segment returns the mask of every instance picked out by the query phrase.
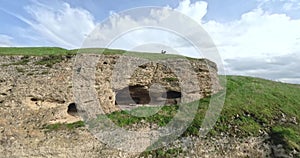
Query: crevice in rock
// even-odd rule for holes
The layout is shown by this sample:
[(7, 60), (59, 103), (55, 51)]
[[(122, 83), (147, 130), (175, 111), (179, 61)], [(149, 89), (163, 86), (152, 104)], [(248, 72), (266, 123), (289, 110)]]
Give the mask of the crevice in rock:
[(147, 65), (141, 65), (137, 67), (144, 69), (147, 68)]
[(34, 102), (39, 101), (41, 99), (35, 98), (31, 98), (30, 100)]
[(73, 116), (78, 114), (77, 106), (76, 103), (70, 103), (68, 106), (67, 113), (71, 115), (73, 115)]
[(54, 99), (48, 99), (50, 100), (46, 100), (52, 103), (64, 104), (66, 102), (64, 100)]
[(0, 93), (0, 95), (4, 96), (8, 96), (7, 95), (6, 93)]

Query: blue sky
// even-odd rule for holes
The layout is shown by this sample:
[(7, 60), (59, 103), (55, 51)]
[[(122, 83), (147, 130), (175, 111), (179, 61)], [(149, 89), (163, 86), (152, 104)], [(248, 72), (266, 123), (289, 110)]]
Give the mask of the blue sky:
[[(117, 0), (110, 1), (106, 0), (53, 0), (49, 1), (41, 0), (26, 0), (18, 1), (0, 0), (0, 46), (4, 47), (17, 46), (55, 46), (67, 48), (80, 48), (86, 37), (100, 24), (111, 15), (118, 15), (118, 12), (138, 7), (151, 6), (166, 7), (180, 12), (190, 17), (198, 23), (210, 36), (214, 42), (224, 63), (227, 74), (256, 76), (285, 82), (300, 83), (300, 16), (300, 2), (297, 0), (206, 0), (202, 1), (192, 0)], [(126, 36), (127, 40), (119, 41), (119, 47), (125, 49), (132, 49), (127, 44), (133, 43), (138, 44), (145, 42), (145, 39), (152, 39), (160, 35), (165, 35), (159, 40), (170, 42), (171, 35), (150, 31), (152, 33), (142, 34), (144, 39), (138, 37), (141, 32)], [(115, 19), (115, 24), (122, 26), (131, 23), (140, 24), (141, 21), (131, 18), (125, 20), (120, 17)], [(183, 55), (192, 56), (196, 55), (192, 49), (186, 47), (178, 49), (184, 51)], [(131, 41), (127, 39), (135, 39)]]

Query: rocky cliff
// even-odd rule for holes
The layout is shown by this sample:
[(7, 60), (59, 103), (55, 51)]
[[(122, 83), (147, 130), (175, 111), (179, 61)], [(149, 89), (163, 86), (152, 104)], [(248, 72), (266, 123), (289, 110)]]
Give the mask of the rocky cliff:
[[(190, 60), (177, 58), (160, 61), (150, 61), (136, 57), (112, 55), (106, 55), (100, 57), (99, 61), (96, 66), (95, 75), (95, 87), (98, 93), (99, 101), (101, 106), (103, 105), (104, 112), (108, 113), (112, 112), (125, 105), (137, 105), (154, 104), (152, 105), (176, 104), (182, 102), (184, 96), (189, 97), (193, 100), (196, 100), (208, 96), (217, 92), (221, 89), (217, 74), (217, 67), (215, 63), (205, 59), (196, 59)], [(80, 59), (85, 58), (84, 57), (77, 57)]]
[[(73, 96), (73, 69), (76, 74), (79, 67), (74, 66), (75, 60), (75, 56), (0, 56), (0, 131), (0, 157), (116, 157), (137, 157), (139, 153), (129, 153), (110, 148), (100, 142), (84, 127), (77, 123), (82, 119), (77, 113), (77, 105)], [(122, 58), (123, 62), (120, 62), (120, 55), (105, 55), (100, 58), (95, 69), (95, 88), (98, 94), (98, 98), (104, 112), (109, 113), (120, 110), (123, 107), (131, 107), (137, 105), (145, 105), (158, 103), (171, 105), (182, 103), (181, 96), (191, 96), (192, 100), (199, 99), (217, 92), (221, 89), (218, 81), (216, 64), (206, 59), (191, 59), (188, 61), (190, 67), (186, 67), (183, 59), (170, 59), (165, 63), (147, 62), (137, 66), (133, 71), (132, 75), (126, 77), (125, 71), (130, 69), (133, 65), (129, 63), (138, 63), (136, 57), (130, 57)], [(149, 95), (151, 88), (154, 84), (159, 84), (164, 93)], [(189, 70), (197, 77), (197, 81), (189, 84), (181, 84), (189, 79)], [(231, 148), (226, 149), (228, 152), (238, 146), (239, 142), (233, 142)], [(117, 70), (118, 63), (122, 63), (122, 71)], [(117, 76), (123, 76), (125, 81), (119, 82)], [(206, 149), (197, 153), (208, 154)], [(61, 130), (50, 130), (53, 128), (61, 128)], [(77, 58), (84, 59), (84, 56)], [(253, 146), (258, 142), (254, 141)], [(182, 88), (189, 89), (183, 91)], [(128, 99), (128, 94), (132, 98)], [(184, 85), (191, 87), (182, 87)], [(211, 148), (215, 148), (213, 144)], [(202, 144), (203, 147), (207, 146)]]
[[(180, 102), (182, 84), (181, 86), (180, 82), (188, 81), (190, 76), (186, 75), (188, 71), (194, 71), (198, 82), (190, 84), (186, 84), (193, 95), (197, 94), (196, 100), (217, 92), (221, 88), (218, 81), (216, 65), (211, 61), (203, 59), (194, 59), (189, 61), (190, 69), (179, 65), (187, 60), (179, 59), (167, 60), (168, 64), (152, 62), (146, 63), (142, 65), (138, 65), (130, 76), (124, 72), (134, 66), (137, 66), (130, 63), (137, 63), (140, 59), (133, 57), (126, 57), (126, 62), (122, 62), (121, 69), (115, 68), (120, 56), (118, 55), (105, 55), (100, 58), (97, 64), (96, 69), (95, 89), (97, 90), (100, 103), (105, 112), (108, 113), (121, 109), (117, 105), (147, 104), (151, 102), (150, 100), (161, 99), (159, 103), (166, 104), (175, 104), (176, 101)], [(73, 122), (77, 120), (71, 115), (67, 115), (68, 105), (74, 103), (72, 86), (73, 86), (72, 74), (75, 57), (70, 56), (54, 57), (2, 56), (0, 58), (1, 72), (0, 76), (1, 94), (0, 99), (1, 107), (12, 107), (16, 106), (25, 109), (34, 111), (43, 110), (49, 111), (44, 116), (48, 122)], [(154, 84), (160, 84), (165, 90), (164, 96), (157, 96), (154, 94), (157, 98), (150, 98), (149, 93), (149, 88)], [(183, 73), (179, 78), (170, 68), (165, 65), (170, 65), (174, 68), (180, 69), (179, 72)], [(126, 80), (122, 82), (112, 80), (120, 79), (120, 75)], [(125, 93), (129, 88), (130, 97)], [(197, 92), (192, 90), (197, 88)], [(77, 57), (81, 59), (85, 57)], [(15, 109), (5, 108), (9, 110)], [(118, 76), (117, 78), (112, 76)]]

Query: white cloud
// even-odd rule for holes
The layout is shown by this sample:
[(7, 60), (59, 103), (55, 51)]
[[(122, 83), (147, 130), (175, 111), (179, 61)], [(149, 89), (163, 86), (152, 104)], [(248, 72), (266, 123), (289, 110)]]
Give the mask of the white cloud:
[[(215, 42), (223, 59), (224, 59), (228, 74), (233, 74), (254, 76), (288, 82), (295, 82), (300, 81), (300, 76), (294, 74), (299, 74), (299, 64), (300, 50), (300, 19), (292, 19), (285, 14), (271, 14), (259, 8), (242, 15), (240, 19), (225, 23), (220, 23), (213, 20), (203, 24), (204, 27), (209, 33)], [(270, 63), (271, 59), (276, 59), (276, 63), (283, 63), (283, 66)], [(294, 65), (291, 65), (291, 61), (293, 61)], [(286, 57), (290, 55), (290, 59)]]
[[(227, 67), (227, 74), (234, 74), (255, 76), (288, 82), (300, 82), (300, 76), (294, 74), (299, 74), (299, 68), (300, 46), (300, 19), (293, 19), (285, 14), (272, 14), (267, 11), (265, 11), (259, 7), (242, 15), (240, 19), (222, 23), (214, 21), (202, 22), (204, 21), (198, 20), (203, 17), (205, 12), (200, 11), (196, 14), (185, 10), (194, 10), (194, 4), (192, 4), (187, 0), (180, 4), (182, 12), (202, 23), (202, 25), (212, 38), (214, 41)], [(286, 3), (292, 3), (285, 9), (299, 9), (300, 3), (294, 0), (290, 0)], [(263, 0), (262, 3), (267, 3), (271, 0)], [(272, 60), (276, 59), (276, 64), (272, 64)], [(278, 65), (279, 62), (282, 65)]]
[[(99, 25), (90, 35), (86, 44), (93, 47), (106, 46), (105, 44), (112, 42), (111, 40), (117, 40), (118, 43), (112, 45), (115, 47), (121, 46), (121, 48), (129, 49), (134, 46), (144, 44), (147, 42), (151, 43), (155, 42), (168, 45), (172, 45), (172, 47), (176, 47), (183, 44), (182, 40), (177, 41), (179, 36), (167, 30), (171, 28), (179, 32), (183, 32), (184, 29), (186, 34), (193, 33), (193, 28), (188, 27), (195, 27), (197, 23), (193, 22), (195, 24), (190, 25), (186, 23), (187, 21), (186, 16), (180, 16), (179, 13), (175, 14), (170, 7), (166, 7), (163, 9), (152, 8), (149, 13), (144, 16), (138, 14), (142, 14), (145, 10), (149, 11), (148, 9), (142, 8), (138, 8), (134, 10), (127, 12), (126, 15), (120, 15), (116, 13), (112, 13), (110, 18)], [(186, 5), (181, 5), (180, 9), (193, 14), (196, 20), (196, 11), (202, 15), (206, 12), (206, 9), (200, 11), (198, 7), (203, 8), (206, 6), (206, 3), (197, 3), (197, 5), (190, 5), (193, 7), (189, 11)], [(146, 28), (143, 26), (159, 26), (154, 28)], [(201, 21), (201, 15), (198, 19), (198, 22)], [(122, 43), (129, 44), (126, 46)], [(182, 3), (186, 3), (184, 0)], [(190, 4), (188, 0), (186, 1)], [(113, 39), (117, 37), (117, 39)]]
[(26, 7), (26, 11), (31, 15), (31, 19), (26, 19), (22, 17), (23, 21), (30, 25), (35, 32), (40, 36), (57, 46), (69, 48), (77, 48), (81, 46), (82, 42), (86, 35), (87, 35), (93, 30), (96, 25), (93, 15), (87, 11), (83, 9), (79, 8), (72, 8), (68, 3), (64, 3), (60, 8), (56, 8), (49, 6), (44, 5), (38, 2)]
[[(190, 0), (185, 0), (180, 2), (178, 8), (171, 8), (168, 6), (163, 9), (151, 9), (150, 14), (144, 17), (138, 14), (142, 14), (145, 9), (141, 8), (136, 9), (131, 12), (127, 12), (126, 15), (119, 14), (115, 13), (111, 13), (112, 16), (98, 27), (94, 31), (89, 37), (85, 44), (88, 47), (104, 47), (108, 45), (104, 45), (111, 42), (113, 36), (113, 38), (120, 36), (119, 38), (115, 39), (116, 41), (111, 46), (115, 48), (131, 49), (138, 45), (142, 45), (146, 43), (158, 43), (166, 45), (172, 47), (178, 47), (182, 46), (186, 47), (187, 42), (183, 40), (181, 36), (167, 31), (162, 29), (169, 28), (173, 28), (177, 33), (186, 31), (183, 35), (193, 34), (193, 31), (197, 29), (191, 27), (198, 27), (197, 22), (200, 24), (203, 18), (207, 11), (207, 3), (202, 1), (191, 3)], [(175, 17), (173, 10), (179, 11), (192, 18), (195, 21), (187, 21), (186, 16), (182, 17), (177, 13)], [(150, 26), (160, 26), (161, 28), (150, 29), (148, 28), (139, 28), (145, 25)], [(137, 29), (132, 31), (132, 28)], [(194, 24), (190, 24), (190, 22)]]
[(190, 0), (183, 0), (175, 10), (176, 10), (182, 13), (187, 15), (193, 19), (198, 22), (201, 22), (202, 18), (206, 15), (207, 11), (207, 2), (202, 1), (198, 1), (194, 3), (191, 3)]
[(262, 57), (283, 55), (287, 54), (294, 53), (300, 50), (300, 28), (300, 20), (293, 20), (285, 14), (270, 14), (260, 9), (257, 9), (250, 12), (243, 14), (239, 20), (234, 21), (226, 23), (220, 23), (213, 21), (203, 24), (204, 28), (208, 31), (216, 43), (221, 53), (222, 57), (226, 58), (249, 57)]
[(255, 58), (253, 57), (245, 58), (227, 59), (226, 61), (228, 68), (231, 72), (231, 74), (245, 75), (265, 78), (274, 80), (279, 81), (294, 83), (300, 83), (300, 75), (298, 72), (300, 68), (300, 54), (289, 54), (280, 56), (275, 56), (264, 58)]
[(13, 38), (9, 36), (1, 34), (0, 35), (0, 47), (8, 47), (13, 46), (13, 41), (12, 43)]

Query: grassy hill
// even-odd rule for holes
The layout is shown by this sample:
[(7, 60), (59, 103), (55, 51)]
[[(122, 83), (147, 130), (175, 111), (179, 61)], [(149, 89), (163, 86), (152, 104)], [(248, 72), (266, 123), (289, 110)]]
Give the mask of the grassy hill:
[(160, 60), (174, 58), (182, 58), (192, 60), (195, 58), (192, 58), (176, 54), (165, 54), (157, 53), (143, 52), (127, 51), (119, 49), (97, 48), (85, 48), (68, 50), (63, 48), (55, 47), (0, 47), (0, 57), (1, 55), (8, 56), (16, 55), (27, 56), (46, 56), (51, 57), (47, 59), (49, 59), (54, 58), (55, 60), (63, 56), (72, 56), (77, 54), (88, 53), (98, 54), (99, 53), (106, 55), (115, 55), (120, 54), (137, 57), (143, 58), (151, 60)]
[[(271, 143), (276, 144), (282, 144), (287, 151), (295, 150), (300, 151), (300, 128), (299, 124), (300, 114), (300, 87), (297, 85), (281, 83), (257, 78), (238, 76), (227, 76), (227, 93), (225, 103), (223, 109), (215, 127), (209, 132), (208, 136), (216, 136), (225, 133), (226, 135), (244, 138), (251, 136), (260, 136), (263, 131), (269, 134)], [(153, 109), (144, 107), (135, 109), (134, 111), (122, 111), (109, 114), (108, 116), (113, 122), (122, 127), (129, 126), (142, 120), (148, 122), (155, 123), (161, 126), (165, 126), (173, 117), (176, 114), (177, 106), (167, 106), (158, 111), (158, 113), (149, 117), (135, 117), (130, 114), (140, 112), (152, 113)], [(209, 105), (209, 98), (202, 99), (196, 116), (193, 122), (183, 134), (182, 136), (195, 136), (199, 135), (199, 129), (201, 126), (202, 120)]]
[[(233, 133), (239, 136), (253, 135), (254, 136), (259, 135), (260, 130), (266, 131), (271, 136), (271, 140), (275, 144), (283, 144), (288, 149), (295, 149), (300, 150), (300, 128), (299, 124), (300, 114), (300, 89), (298, 85), (275, 82), (267, 80), (255, 78), (238, 76), (227, 76), (227, 92), (225, 104), (217, 125), (215, 128), (215, 132), (220, 132)], [(233, 127), (237, 126), (239, 130), (238, 132), (234, 132)]]
[[(55, 64), (60, 62), (66, 58), (69, 58), (76, 55), (77, 54), (82, 54), (86, 53), (93, 54), (116, 55), (120, 54), (128, 56), (130, 56), (147, 59), (154, 61), (155, 60), (174, 59), (178, 59), (178, 58), (182, 59), (195, 60), (194, 58), (192, 58), (180, 55), (172, 54), (163, 54), (157, 53), (141, 52), (127, 51), (118, 49), (96, 48), (87, 48), (68, 50), (63, 48), (55, 47), (0, 47), (0, 56), (12, 56), (16, 55), (23, 56), (21, 61), (7, 65), (2, 65), (4, 66), (15, 65), (25, 65), (29, 62), (28, 57), (31, 56), (41, 56), (44, 58), (40, 61), (35, 63), (35, 64), (40, 65), (46, 65), (47, 67), (51, 67)], [(203, 59), (196, 59), (197, 60), (205, 60)]]
[(13, 55), (36, 56), (54, 55), (65, 55), (69, 52), (70, 52), (69, 50), (57, 47), (0, 47), (0, 55)]
[[(257, 78), (238, 76), (227, 76), (227, 87), (225, 104), (215, 127), (209, 132), (209, 136), (215, 136), (224, 133), (228, 135), (237, 137), (258, 136), (263, 132), (269, 133), (270, 141), (274, 144), (282, 144), (286, 150), (295, 150), (300, 151), (300, 86), (298, 85), (275, 82)], [(176, 114), (177, 106), (166, 106), (159, 110), (157, 114), (149, 117), (136, 117), (129, 114), (136, 113), (147, 112), (151, 113), (157, 109), (145, 108), (145, 107), (136, 109), (133, 111), (121, 111), (108, 114), (108, 117), (118, 125), (124, 127), (129, 126), (142, 120), (158, 124), (160, 126), (165, 126), (173, 117)], [(52, 56), (49, 58), (45, 58), (45, 62), (54, 61), (58, 63), (61, 59), (53, 56), (72, 55), (76, 54), (78, 50), (68, 50), (60, 48), (36, 48), (0, 48), (0, 55), (17, 55)], [(198, 135), (201, 124), (209, 104), (209, 98), (202, 99), (196, 116), (193, 122), (182, 136)], [(123, 50), (102, 49), (105, 54), (121, 54), (126, 52)], [(147, 54), (143, 53), (139, 55), (155, 58), (161, 54)], [(88, 51), (89, 52), (93, 51), (97, 52), (101, 49), (83, 49), (82, 52)], [(166, 58), (174, 56), (166, 54)], [(59, 128), (50, 128), (51, 129), (61, 129)]]
[(183, 57), (185, 56), (183, 56), (171, 54), (165, 54), (163, 55), (159, 53), (139, 52), (121, 50), (119, 49), (96, 48), (87, 48), (68, 50), (63, 48), (55, 47), (0, 47), (0, 55), (13, 55), (34, 56), (47, 56), (49, 55), (54, 56), (74, 55), (78, 53), (102, 53), (106, 55), (122, 54), (140, 57), (150, 58), (153, 59), (159, 57), (159, 58), (163, 57), (166, 58)]

